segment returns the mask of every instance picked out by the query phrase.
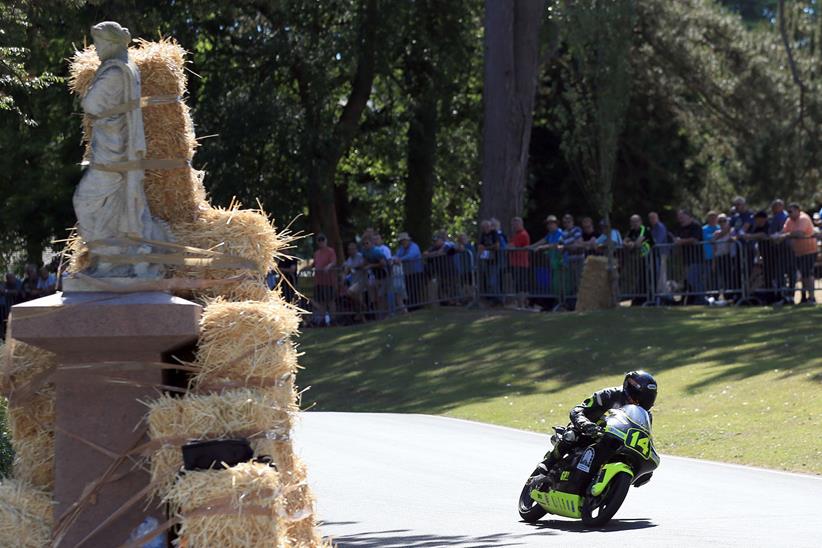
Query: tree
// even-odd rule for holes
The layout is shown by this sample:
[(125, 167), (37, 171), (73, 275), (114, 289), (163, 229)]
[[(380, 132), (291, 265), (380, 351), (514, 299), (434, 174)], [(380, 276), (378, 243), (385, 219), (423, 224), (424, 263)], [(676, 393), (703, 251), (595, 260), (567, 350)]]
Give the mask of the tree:
[(509, 1), (485, 0), (485, 65), (483, 98), (484, 102), (482, 164), (482, 198), (479, 215), (484, 218), (497, 217), (505, 227), (510, 226), (510, 219), (523, 213), (524, 197), (539, 52), (539, 35), (545, 12), (545, 0), (513, 0)]

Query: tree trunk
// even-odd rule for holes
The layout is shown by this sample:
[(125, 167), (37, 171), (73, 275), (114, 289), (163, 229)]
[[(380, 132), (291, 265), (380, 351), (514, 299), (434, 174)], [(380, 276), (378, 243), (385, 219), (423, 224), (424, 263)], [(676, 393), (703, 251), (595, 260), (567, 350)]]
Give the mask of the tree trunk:
[(522, 214), (537, 73), (540, 29), (544, 16), (544, 0), (485, 0), (485, 7), (484, 123), (483, 127), (482, 174), (482, 195), (480, 214), (482, 218), (497, 217), (505, 229), (510, 226), (511, 218)]
[(405, 229), (418, 244), (426, 247), (431, 240), (432, 226), (432, 209), (434, 189), (436, 178), (435, 174), (438, 121), (436, 91), (431, 85), (425, 85), (419, 96), (413, 98), (413, 107), (407, 135), (407, 178), (404, 204), (405, 216)]

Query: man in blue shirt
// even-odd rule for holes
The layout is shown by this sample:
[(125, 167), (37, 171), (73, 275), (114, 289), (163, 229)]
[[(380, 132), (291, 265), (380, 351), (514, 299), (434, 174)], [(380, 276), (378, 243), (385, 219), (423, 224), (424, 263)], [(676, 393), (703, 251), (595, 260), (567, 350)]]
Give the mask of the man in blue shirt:
[(417, 309), (421, 300), (421, 295), (423, 295), (425, 282), (422, 261), (422, 255), (419, 246), (411, 240), (410, 235), (406, 232), (401, 232), (397, 238), (399, 245), (393, 258), (395, 264), (402, 265), (407, 295), (407, 300), (406, 304), (409, 310)]
[(719, 230), (718, 215), (717, 211), (709, 211), (707, 215), (706, 222), (702, 227), (703, 241), (707, 243), (704, 244), (704, 256), (706, 263), (706, 274), (708, 290), (712, 290), (716, 288), (716, 268), (714, 264), (714, 244), (709, 242), (713, 242), (714, 233)]
[(745, 234), (750, 230), (754, 223), (753, 214), (748, 208), (745, 198), (738, 196), (733, 199), (733, 205), (735, 209), (735, 212), (730, 220), (731, 227), (737, 236)]
[(781, 233), (788, 216), (785, 210), (784, 200), (780, 199), (777, 199), (772, 202), (771, 206), (772, 216), (768, 225), (768, 234), (771, 235)]

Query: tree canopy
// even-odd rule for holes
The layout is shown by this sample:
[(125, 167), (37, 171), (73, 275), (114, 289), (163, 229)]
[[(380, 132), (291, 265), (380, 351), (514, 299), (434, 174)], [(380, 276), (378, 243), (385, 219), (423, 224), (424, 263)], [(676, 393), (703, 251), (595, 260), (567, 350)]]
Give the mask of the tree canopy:
[[(325, 2), (246, 0), (237, 1), (38, 0), (16, 2), (0, 8), (0, 171), (0, 259), (8, 269), (13, 258), (36, 258), (74, 222), (70, 197), (81, 175), (80, 107), (64, 86), (68, 56), (89, 40), (88, 27), (103, 19), (117, 19), (139, 37), (173, 36), (191, 53), (189, 96), (200, 144), (194, 165), (206, 171), (206, 189), (219, 204), (236, 197), (248, 206), (260, 202), (279, 222), (307, 232), (325, 231), (336, 242), (348, 241), (372, 225), (389, 238), (406, 229), (425, 246), (433, 228), (474, 233), (480, 209), (482, 152), (485, 5), (477, 0), (432, 1), (332, 0)], [(531, 231), (540, 231), (546, 213), (610, 213), (618, 226), (632, 213), (658, 210), (665, 216), (684, 204), (698, 211), (727, 206), (730, 196), (741, 193), (760, 206), (776, 196), (812, 205), (820, 188), (822, 19), (818, 0), (706, 0), (607, 2), (600, 0), (545, 1), (522, 214)], [(614, 36), (571, 16), (632, 5), (630, 18), (615, 27), (625, 44), (618, 52), (609, 47)], [(589, 71), (604, 60), (590, 57), (597, 51), (609, 53), (626, 78)], [(621, 120), (596, 120), (617, 99), (623, 101)], [(610, 179), (612, 204), (591, 192)], [(605, 149), (611, 150), (612, 168), (600, 160)], [(580, 155), (593, 142), (600, 152)], [(601, 163), (591, 174), (591, 157)]]

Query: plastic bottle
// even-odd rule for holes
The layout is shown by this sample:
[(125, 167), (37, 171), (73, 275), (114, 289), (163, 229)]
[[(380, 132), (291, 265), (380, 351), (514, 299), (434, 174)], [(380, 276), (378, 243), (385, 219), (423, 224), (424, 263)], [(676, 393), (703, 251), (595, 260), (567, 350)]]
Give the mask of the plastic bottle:
[[(150, 516), (145, 518), (141, 524), (131, 533), (129, 540), (134, 541), (153, 531), (159, 526), (159, 521), (155, 518)], [(141, 545), (141, 548), (164, 548), (167, 546), (166, 533), (164, 532), (157, 535)]]

